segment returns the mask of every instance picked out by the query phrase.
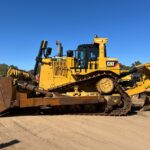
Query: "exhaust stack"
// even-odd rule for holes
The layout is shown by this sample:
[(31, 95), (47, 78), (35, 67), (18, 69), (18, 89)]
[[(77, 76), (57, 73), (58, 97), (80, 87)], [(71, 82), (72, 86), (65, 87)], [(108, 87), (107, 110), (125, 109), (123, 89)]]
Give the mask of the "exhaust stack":
[(63, 56), (63, 47), (61, 42), (60, 41), (56, 41), (57, 48), (58, 52), (58, 55), (56, 56), (61, 57)]

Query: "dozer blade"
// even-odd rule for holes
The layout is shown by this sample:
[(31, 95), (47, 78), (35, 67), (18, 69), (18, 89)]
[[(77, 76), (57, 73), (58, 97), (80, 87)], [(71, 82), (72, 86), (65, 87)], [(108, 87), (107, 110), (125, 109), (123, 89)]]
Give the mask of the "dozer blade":
[(10, 108), (11, 107), (11, 103), (13, 96), (12, 97), (13, 93), (12, 87), (13, 89), (12, 82), (12, 78), (10, 77), (1, 77), (0, 80), (0, 113), (1, 113)]

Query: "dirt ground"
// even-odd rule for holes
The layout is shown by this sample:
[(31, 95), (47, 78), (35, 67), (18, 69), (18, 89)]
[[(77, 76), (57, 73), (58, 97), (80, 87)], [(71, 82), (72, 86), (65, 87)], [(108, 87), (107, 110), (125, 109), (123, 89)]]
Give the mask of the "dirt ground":
[(150, 112), (143, 112), (136, 115), (127, 116), (119, 117), (110, 117), (90, 115), (57, 115), (49, 116), (51, 115), (27, 116), (22, 116), (4, 117), (0, 118), (0, 149), (13, 150), (135, 150), (150, 150)]

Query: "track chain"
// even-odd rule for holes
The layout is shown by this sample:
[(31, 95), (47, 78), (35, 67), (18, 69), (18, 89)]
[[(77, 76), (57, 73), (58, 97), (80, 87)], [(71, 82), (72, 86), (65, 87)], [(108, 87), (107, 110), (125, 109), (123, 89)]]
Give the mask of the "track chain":
[(97, 72), (96, 74), (92, 74), (92, 73), (87, 76), (83, 76), (85, 77), (81, 79), (76, 82), (69, 83), (59, 86), (52, 88), (49, 89), (50, 92), (57, 92), (55, 91), (63, 92), (67, 91), (67, 90), (72, 88), (74, 86), (79, 85), (79, 86), (84, 83), (92, 81), (93, 79), (97, 79), (97, 80), (104, 76), (110, 76), (113, 80), (115, 88), (115, 89), (121, 96), (122, 105), (117, 107), (118, 108), (115, 108), (109, 104), (109, 102), (107, 103), (105, 111), (102, 113), (97, 113), (100, 115), (118, 116), (128, 115), (127, 114), (131, 109), (132, 102), (131, 101), (130, 97), (128, 95), (121, 86), (118, 82), (118, 77), (114, 74), (111, 72)]

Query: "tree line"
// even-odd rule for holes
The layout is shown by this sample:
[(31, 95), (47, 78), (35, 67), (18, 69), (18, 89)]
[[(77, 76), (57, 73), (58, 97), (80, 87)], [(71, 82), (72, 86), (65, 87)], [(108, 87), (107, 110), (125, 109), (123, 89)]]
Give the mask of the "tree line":
[(137, 61), (133, 62), (130, 66), (123, 65), (125, 64), (120, 63), (121, 70), (128, 70), (133, 68), (138, 65), (143, 64), (139, 61)]

